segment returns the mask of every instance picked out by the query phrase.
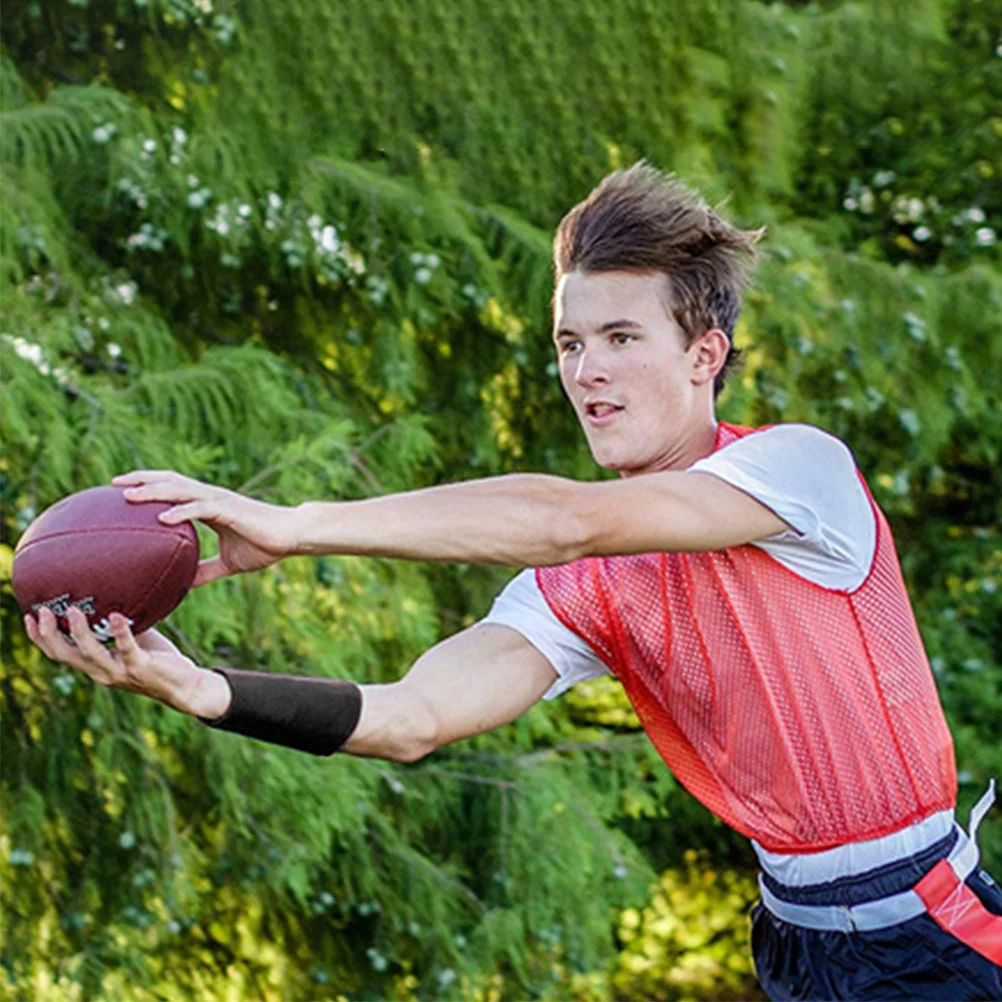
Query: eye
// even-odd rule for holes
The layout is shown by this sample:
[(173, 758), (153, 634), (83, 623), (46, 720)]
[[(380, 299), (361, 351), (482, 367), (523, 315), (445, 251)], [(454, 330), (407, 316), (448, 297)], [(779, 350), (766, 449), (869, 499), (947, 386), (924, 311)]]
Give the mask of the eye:
[(558, 349), (561, 354), (566, 354), (570, 353), (575, 349), (579, 347), (581, 342), (579, 340), (569, 339), (563, 339), (559, 344)]
[(635, 335), (622, 331), (615, 332), (610, 335), (610, 339), (616, 343), (621, 345), (635, 339)]

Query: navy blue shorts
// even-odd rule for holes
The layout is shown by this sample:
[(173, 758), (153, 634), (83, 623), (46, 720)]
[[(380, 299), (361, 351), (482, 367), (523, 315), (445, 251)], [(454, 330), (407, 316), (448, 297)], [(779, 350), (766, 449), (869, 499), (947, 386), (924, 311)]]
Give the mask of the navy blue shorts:
[[(1002, 969), (945, 931), (926, 913), (891, 927), (875, 931), (851, 932), (806, 929), (780, 920), (759, 904), (752, 911), (752, 949), (759, 981), (771, 1000), (828, 1000), (925, 1002), (951, 1002), (955, 1000), (1002, 1000)], [(764, 875), (764, 883), (779, 898), (805, 905), (853, 905), (911, 889), (953, 846), (958, 836), (955, 831), (919, 854), (857, 876), (803, 888), (790, 888)], [(1002, 890), (984, 870), (975, 868), (966, 883), (990, 913), (1002, 915)]]

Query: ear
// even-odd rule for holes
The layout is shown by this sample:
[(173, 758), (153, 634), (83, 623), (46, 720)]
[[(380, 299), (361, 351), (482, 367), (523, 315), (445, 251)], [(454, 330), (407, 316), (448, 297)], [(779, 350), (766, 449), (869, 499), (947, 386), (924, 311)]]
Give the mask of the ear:
[(712, 328), (693, 340), (686, 350), (692, 357), (692, 381), (696, 385), (712, 384), (718, 374), (725, 365), (730, 349), (730, 344), (724, 332), (718, 328)]

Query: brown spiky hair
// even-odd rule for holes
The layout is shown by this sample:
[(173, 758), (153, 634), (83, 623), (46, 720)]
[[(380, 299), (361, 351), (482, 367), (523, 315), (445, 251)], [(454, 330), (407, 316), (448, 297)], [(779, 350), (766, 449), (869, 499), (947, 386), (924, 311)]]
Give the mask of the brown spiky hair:
[(734, 329), (740, 311), (742, 290), (748, 283), (757, 257), (756, 246), (765, 229), (746, 231), (737, 229), (708, 207), (700, 194), (643, 161), (608, 175), (584, 200), (573, 207), (560, 222), (554, 238), (555, 281), (572, 271), (598, 272), (620, 270), (642, 273), (662, 272), (666, 277), (666, 306), (690, 342), (709, 329), (718, 328), (725, 333), (730, 345), (729, 355), (714, 384), (715, 397), (722, 389), (727, 377), (739, 364), (741, 351), (733, 345)]

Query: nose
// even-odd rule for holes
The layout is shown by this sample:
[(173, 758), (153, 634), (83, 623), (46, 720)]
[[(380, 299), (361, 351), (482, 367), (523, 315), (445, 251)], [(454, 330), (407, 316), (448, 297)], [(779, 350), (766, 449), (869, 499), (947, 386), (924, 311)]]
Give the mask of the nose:
[(587, 387), (605, 384), (608, 380), (604, 365), (596, 352), (582, 348), (576, 359), (576, 363), (573, 367), (573, 373), (574, 379), (579, 385)]

